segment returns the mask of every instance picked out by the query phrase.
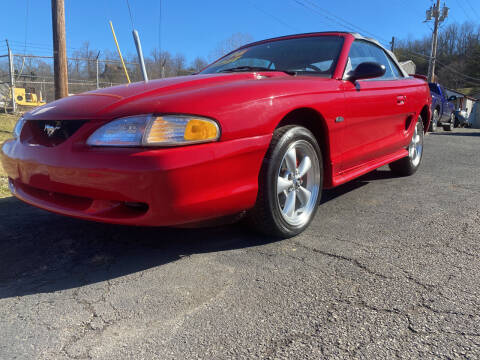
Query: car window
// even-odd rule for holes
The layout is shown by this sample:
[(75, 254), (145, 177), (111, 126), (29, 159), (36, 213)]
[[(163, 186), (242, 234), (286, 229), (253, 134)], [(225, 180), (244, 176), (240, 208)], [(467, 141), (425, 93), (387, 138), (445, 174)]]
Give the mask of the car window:
[(323, 61), (315, 63), (308, 65), (315, 69), (316, 68), (317, 68), (321, 71), (326, 71), (330, 69), (333, 63), (333, 60), (325, 60), (327, 61)]
[[(397, 77), (394, 72), (387, 56), (384, 50), (372, 43), (365, 41), (360, 40), (356, 40), (352, 45), (350, 51), (346, 69), (344, 74), (347, 74), (351, 71), (355, 69), (358, 65), (364, 62), (375, 62), (385, 66), (386, 71), (383, 77), (372, 79), (375, 80), (383, 80), (396, 79)], [(399, 71), (397, 68), (397, 72)]]
[(395, 62), (387, 55), (387, 61), (388, 61), (393, 73), (394, 77), (398, 78), (402, 78), (404, 77), (403, 74)]
[(253, 71), (247, 67), (256, 68), (262, 68), (270, 70), (287, 71), (297, 72), (302, 75), (318, 75), (326, 77), (332, 77), (336, 66), (340, 52), (343, 46), (344, 38), (340, 36), (321, 35), (323, 36), (309, 36), (301, 38), (285, 39), (280, 39), (249, 46), (235, 51), (220, 59), (206, 68), (200, 73), (204, 74), (217, 73), (233, 71)]

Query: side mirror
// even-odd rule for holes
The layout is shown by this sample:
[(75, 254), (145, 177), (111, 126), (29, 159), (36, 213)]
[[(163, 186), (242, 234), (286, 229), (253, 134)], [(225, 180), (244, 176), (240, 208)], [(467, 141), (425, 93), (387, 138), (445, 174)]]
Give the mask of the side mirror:
[(376, 78), (381, 77), (385, 74), (386, 70), (385, 66), (378, 63), (372, 62), (365, 62), (358, 65), (349, 75), (348, 80), (354, 82), (358, 80)]
[(453, 95), (449, 97), (448, 100), (449, 101), (453, 101), (457, 100), (457, 97), (454, 95)]

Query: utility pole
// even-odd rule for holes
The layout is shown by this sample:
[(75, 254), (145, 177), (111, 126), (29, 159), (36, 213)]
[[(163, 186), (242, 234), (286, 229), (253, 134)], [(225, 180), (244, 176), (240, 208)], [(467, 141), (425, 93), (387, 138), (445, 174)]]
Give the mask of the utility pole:
[(392, 39), (390, 43), (391, 47), (391, 51), (394, 52), (395, 46), (395, 37), (392, 37)]
[(68, 72), (67, 59), (66, 46), (65, 23), (65, 19), (64, 0), (52, 0), (52, 22), (53, 32), (54, 64), (54, 75), (55, 99), (57, 99), (68, 96)]
[(426, 11), (426, 18), (425, 22), (431, 21), (433, 17), (434, 21), (434, 28), (432, 38), (431, 56), (430, 56), (428, 72), (428, 82), (435, 82), (435, 71), (437, 52), (438, 38), (438, 34), (439, 26), (448, 16), (449, 8), (444, 5), (442, 9), (440, 9), (440, 0), (436, 0), (436, 5), (435, 5)]
[(14, 66), (13, 59), (13, 55), (11, 50), (9, 46), (8, 40), (6, 40), (6, 43), (8, 51), (9, 69), (10, 81), (10, 85), (12, 101), (12, 112), (15, 113), (16, 111), (15, 87), (15, 85)]
[(98, 89), (100, 88), (99, 79), (99, 60), (100, 50), (97, 55), (95, 60), (96, 66), (96, 88)]

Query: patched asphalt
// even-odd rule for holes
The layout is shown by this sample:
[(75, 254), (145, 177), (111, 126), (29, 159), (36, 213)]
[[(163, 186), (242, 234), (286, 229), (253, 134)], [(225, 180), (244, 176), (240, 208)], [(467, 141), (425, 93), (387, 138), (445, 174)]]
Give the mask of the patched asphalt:
[(0, 199), (0, 359), (240, 359), (244, 358), (259, 359), (479, 359), (480, 352), (480, 130), (456, 130), (453, 134), (443, 131), (426, 136), (422, 167), (413, 177), (395, 178), (386, 167), (324, 194), (323, 202), (312, 225), (304, 234), (288, 240), (276, 241), (255, 234), (238, 225), (195, 230), (131, 228), (92, 223), (62, 217), (30, 207), (12, 198)]

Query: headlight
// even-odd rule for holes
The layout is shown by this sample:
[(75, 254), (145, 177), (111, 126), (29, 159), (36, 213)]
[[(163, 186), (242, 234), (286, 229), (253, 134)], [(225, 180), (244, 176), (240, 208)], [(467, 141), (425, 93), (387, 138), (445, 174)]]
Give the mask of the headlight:
[(216, 122), (210, 119), (201, 117), (181, 115), (166, 115), (162, 116), (146, 115), (140, 115), (118, 119), (108, 123), (95, 131), (87, 140), (87, 144), (91, 146), (122, 146), (126, 147), (139, 146), (175, 146), (217, 141), (220, 136), (220, 131)]
[(17, 139), (19, 138), (23, 127), (25, 123), (25, 121), (23, 117), (21, 117), (17, 122), (14, 128), (13, 133), (14, 138)]

